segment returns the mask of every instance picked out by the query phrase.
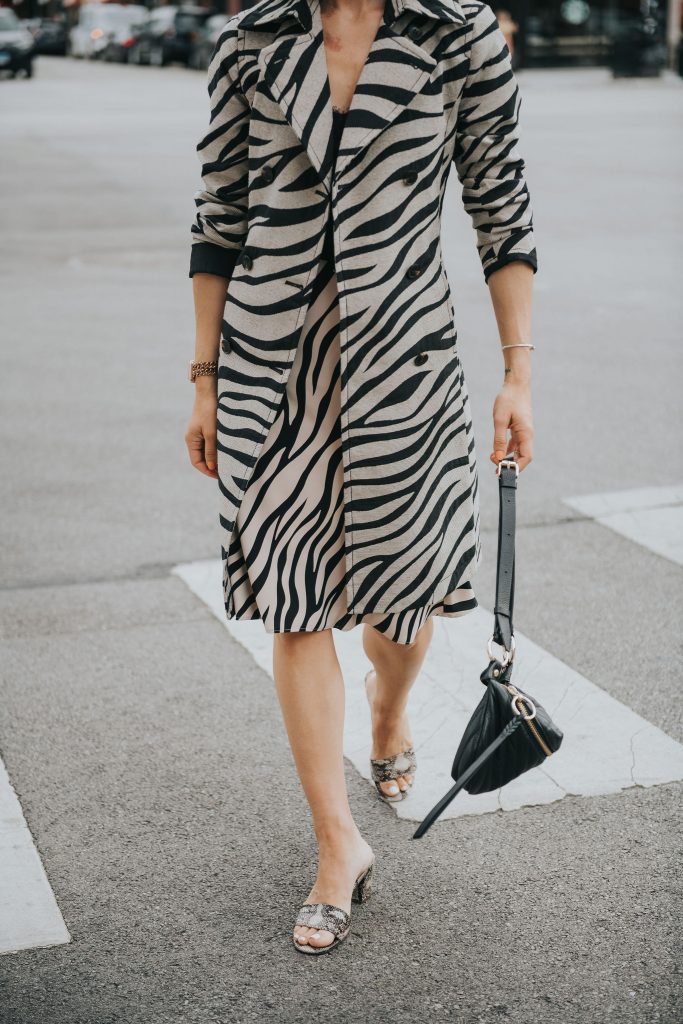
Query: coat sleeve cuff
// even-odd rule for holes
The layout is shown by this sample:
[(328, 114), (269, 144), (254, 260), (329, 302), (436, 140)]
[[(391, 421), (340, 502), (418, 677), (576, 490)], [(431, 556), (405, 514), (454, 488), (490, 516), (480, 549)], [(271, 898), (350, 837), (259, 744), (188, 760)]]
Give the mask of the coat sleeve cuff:
[(514, 261), (522, 261), (530, 264), (536, 274), (538, 267), (536, 248), (527, 253), (508, 253), (493, 260), (483, 268), (486, 283), (493, 272)]
[(191, 248), (189, 277), (193, 277), (196, 272), (207, 273), (228, 278), (232, 277), (239, 254), (239, 250), (228, 248), (208, 242), (197, 242), (192, 244)]

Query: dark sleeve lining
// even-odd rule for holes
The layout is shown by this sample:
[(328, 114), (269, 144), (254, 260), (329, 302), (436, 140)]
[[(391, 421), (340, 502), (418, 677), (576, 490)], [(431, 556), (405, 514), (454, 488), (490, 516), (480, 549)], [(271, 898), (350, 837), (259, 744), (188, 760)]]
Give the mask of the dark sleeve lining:
[(536, 250), (534, 249), (529, 253), (514, 253), (508, 254), (497, 259), (492, 263), (488, 264), (484, 269), (485, 280), (488, 282), (490, 275), (497, 270), (515, 261), (520, 261), (525, 262), (531, 265), (535, 274), (538, 269)]
[(240, 251), (236, 249), (230, 249), (208, 242), (194, 242), (191, 246), (189, 277), (199, 272), (212, 274), (228, 278), (232, 277)]

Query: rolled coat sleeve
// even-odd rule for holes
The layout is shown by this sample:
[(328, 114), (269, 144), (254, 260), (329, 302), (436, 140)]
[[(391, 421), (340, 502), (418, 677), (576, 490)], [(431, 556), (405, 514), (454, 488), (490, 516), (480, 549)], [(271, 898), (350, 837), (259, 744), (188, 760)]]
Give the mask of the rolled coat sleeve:
[(519, 149), (519, 114), (521, 99), (511, 64), (510, 53), (493, 11), (488, 5), (483, 5), (472, 22), (472, 30), (469, 68), (457, 115), (454, 160), (462, 191), (463, 203), (477, 233), (477, 246), (486, 280), (497, 269), (515, 260), (527, 261), (536, 273), (538, 267), (530, 197), (524, 173), (525, 164)]
[(191, 228), (190, 278), (199, 271), (227, 277), (231, 276), (247, 231), (248, 203), (248, 165), (249, 105), (241, 90), (238, 75), (238, 32), (228, 24), (217, 41), (208, 68), (208, 89), (210, 101), (210, 121), (208, 129), (196, 147), (201, 166), (202, 188), (195, 193), (196, 216)]

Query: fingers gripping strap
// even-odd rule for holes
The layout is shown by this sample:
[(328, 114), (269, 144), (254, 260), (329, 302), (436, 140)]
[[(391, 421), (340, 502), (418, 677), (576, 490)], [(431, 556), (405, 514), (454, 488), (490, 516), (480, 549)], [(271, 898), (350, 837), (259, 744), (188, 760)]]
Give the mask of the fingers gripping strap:
[(499, 516), (498, 543), (494, 632), (494, 640), (509, 650), (513, 631), (512, 619), (514, 599), (515, 541), (517, 473), (514, 466), (503, 466), (499, 478)]

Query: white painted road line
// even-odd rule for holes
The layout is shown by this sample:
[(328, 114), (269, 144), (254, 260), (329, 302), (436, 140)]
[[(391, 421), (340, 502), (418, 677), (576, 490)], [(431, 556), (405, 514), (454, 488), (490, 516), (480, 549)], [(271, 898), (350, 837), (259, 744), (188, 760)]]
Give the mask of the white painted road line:
[(0, 953), (9, 953), (32, 948), (58, 945), (70, 942), (70, 937), (22, 812), (21, 806), (1, 760), (0, 762)]
[[(683, 746), (517, 631), (514, 682), (541, 702), (565, 734), (562, 748), (541, 766), (493, 793), (477, 796), (461, 793), (443, 814), (444, 819), (553, 802), (567, 795), (589, 796), (616, 792), (634, 786), (650, 786), (683, 779)], [(401, 818), (419, 821), (451, 785), (450, 770), (455, 750), (469, 717), (484, 691), (479, 678), (487, 662), (486, 643), (491, 633), (492, 614), (479, 607), (466, 615), (449, 620), (436, 617), (434, 637), (420, 677), (411, 694), (409, 711), (419, 766), (410, 798), (393, 806)], [(360, 627), (347, 631), (334, 630), (334, 638), (346, 685), (347, 705), (344, 752), (362, 776), (369, 779), (370, 719), (362, 679), (370, 666), (362, 649)], [(226, 620), (222, 601), (220, 560), (180, 564), (174, 570), (211, 610), (268, 674), (272, 675), (272, 640), (259, 621), (242, 622)]]
[(679, 565), (683, 565), (683, 486), (654, 487), (570, 497), (563, 499), (566, 504), (586, 516)]

